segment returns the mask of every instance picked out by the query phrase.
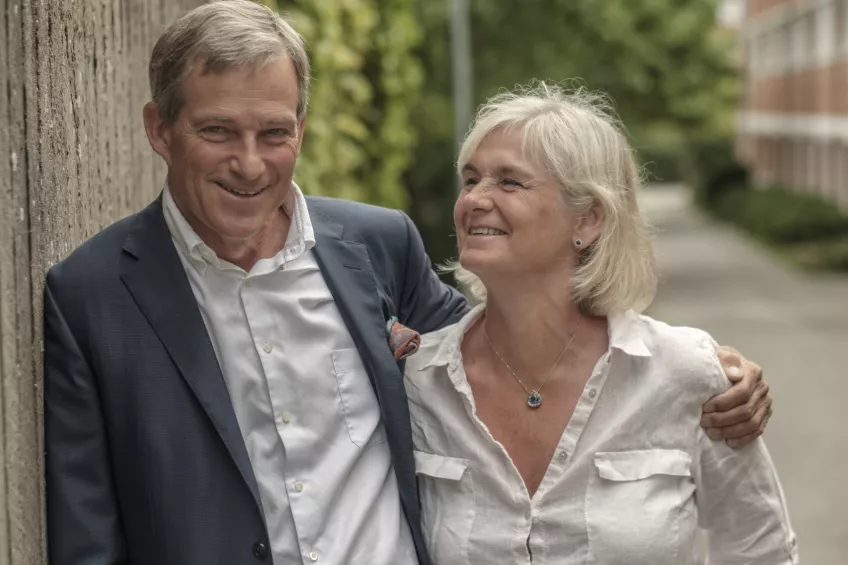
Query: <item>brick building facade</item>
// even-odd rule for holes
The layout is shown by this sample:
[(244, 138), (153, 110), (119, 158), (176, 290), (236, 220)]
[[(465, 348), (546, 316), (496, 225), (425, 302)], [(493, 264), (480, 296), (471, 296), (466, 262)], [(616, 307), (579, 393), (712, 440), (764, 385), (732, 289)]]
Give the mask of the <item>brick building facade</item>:
[(744, 48), (744, 88), (738, 123), (738, 157), (750, 167), (754, 183), (761, 186), (778, 185), (822, 195), (848, 210), (848, 0), (747, 0), (740, 32)]

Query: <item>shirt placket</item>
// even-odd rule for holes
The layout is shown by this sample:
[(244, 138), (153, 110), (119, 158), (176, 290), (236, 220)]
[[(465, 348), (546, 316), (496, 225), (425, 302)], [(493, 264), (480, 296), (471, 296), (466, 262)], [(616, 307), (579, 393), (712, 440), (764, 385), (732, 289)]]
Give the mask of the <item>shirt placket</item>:
[[(282, 365), (279, 357), (284, 355), (283, 344), (275, 340), (274, 324), (270, 309), (263, 301), (259, 286), (268, 283), (267, 278), (278, 276), (280, 271), (249, 275), (245, 281), (242, 292), (242, 299), (247, 319), (253, 335), (254, 343), (264, 375), (276, 431), (285, 453), (287, 439), (297, 426), (298, 414), (295, 406), (290, 406), (287, 400), (295, 396), (285, 389), (285, 376), (280, 373)], [(288, 501), (294, 516), (308, 514), (297, 510), (308, 505), (309, 491), (313, 486), (298, 464), (298, 459), (286, 453), (286, 467), (280, 471), (284, 474)], [(300, 548), (312, 548), (311, 541), (308, 537), (307, 528), (297, 528), (297, 536)], [(307, 551), (307, 555), (301, 555), (305, 562), (311, 562), (316, 553)], [(275, 281), (279, 287), (280, 281)]]
[(526, 511), (516, 513), (519, 517), (514, 525), (513, 556), (512, 562), (519, 563), (528, 559), (526, 545), (530, 529), (535, 516), (532, 506), (528, 504), (530, 497), (520, 473), (504, 447), (494, 438), (486, 425), (478, 417), (472, 391), (461, 361), (461, 356), (457, 349), (448, 365), (447, 371), (456, 391), (462, 395), (465, 408), (469, 417), (474, 423), (477, 430), (482, 435), (494, 446), (498, 448), (505, 463), (511, 467), (511, 471), (507, 474), (509, 482), (504, 486), (512, 493), (517, 493), (514, 499), (515, 507)]
[[(547, 494), (566, 478), (572, 457), (576, 450), (579, 441), (593, 411), (600, 397), (601, 392), (610, 372), (612, 361), (612, 350), (610, 349), (596, 364), (590, 376), (576, 405), (571, 418), (562, 435), (535, 497), (531, 502), (530, 513), (532, 517), (532, 522), (536, 522), (540, 516), (539, 507), (544, 506), (544, 499)], [(534, 540), (533, 531), (535, 524), (531, 523), (529, 551), (540, 561), (545, 563), (551, 557), (547, 555), (545, 539), (541, 536)]]

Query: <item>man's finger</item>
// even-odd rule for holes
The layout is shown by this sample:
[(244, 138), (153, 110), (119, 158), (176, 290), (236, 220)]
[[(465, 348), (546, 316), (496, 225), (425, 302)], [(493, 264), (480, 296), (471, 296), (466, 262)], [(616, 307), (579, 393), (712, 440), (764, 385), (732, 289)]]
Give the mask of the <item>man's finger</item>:
[[(703, 413), (701, 420), (701, 426), (707, 428), (720, 428), (741, 423), (752, 418), (768, 395), (769, 389), (767, 384), (762, 380), (755, 388), (748, 400), (744, 404), (736, 406), (725, 411), (719, 412)], [(742, 386), (740, 383), (732, 388), (737, 388)]]
[(727, 346), (722, 346), (717, 349), (717, 354), (726, 375), (731, 381), (736, 382), (740, 380), (743, 376), (743, 358), (739, 352), (732, 348)]
[(753, 441), (763, 433), (758, 430), (744, 436), (737, 438), (725, 440), (728, 446), (734, 449), (738, 449), (747, 445)]
[(757, 408), (753, 416), (749, 419), (737, 424), (713, 429), (720, 430), (722, 439), (737, 439), (746, 437), (751, 434), (756, 432), (763, 433), (770, 413), (771, 400), (768, 396)]
[(706, 413), (715, 413), (726, 412), (732, 409), (746, 404), (751, 397), (755, 388), (753, 382), (743, 380), (734, 384), (731, 388), (724, 392), (709, 399), (704, 405), (703, 410)]
[(767, 405), (765, 407), (765, 412), (759, 427), (754, 431), (741, 437), (733, 438), (726, 440), (728, 446), (734, 449), (738, 449), (747, 445), (763, 434), (768, 422), (768, 421), (772, 414), (772, 407), (771, 398), (768, 397)]

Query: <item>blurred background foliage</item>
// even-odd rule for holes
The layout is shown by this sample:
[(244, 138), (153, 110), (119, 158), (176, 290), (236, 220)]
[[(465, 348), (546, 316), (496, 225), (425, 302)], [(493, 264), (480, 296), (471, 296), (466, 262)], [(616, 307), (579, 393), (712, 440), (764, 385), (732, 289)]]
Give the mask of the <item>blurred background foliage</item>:
[[(450, 0), (265, 0), (269, 5), (288, 15), (306, 39), (314, 71), (306, 140), (295, 178), (306, 192), (349, 198), (405, 209), (419, 226), (432, 259), (438, 263), (454, 255), (452, 208), (457, 184), (454, 170), (455, 148), (451, 83)], [(694, 176), (702, 147), (729, 146), (739, 85), (732, 34), (718, 28), (716, 21), (717, 0), (471, 0), (471, 19), (474, 101), (477, 105), (496, 92), (537, 78), (555, 81), (577, 81), (588, 88), (602, 90), (611, 97), (649, 174), (664, 181)]]

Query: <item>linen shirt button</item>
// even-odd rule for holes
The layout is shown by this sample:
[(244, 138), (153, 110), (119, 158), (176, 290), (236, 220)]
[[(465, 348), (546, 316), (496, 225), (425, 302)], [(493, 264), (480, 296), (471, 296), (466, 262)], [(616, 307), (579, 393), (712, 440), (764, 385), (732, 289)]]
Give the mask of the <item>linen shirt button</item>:
[(563, 450), (558, 453), (558, 457), (562, 460), (566, 460), (568, 457), (568, 453), (565, 451)]
[(283, 423), (287, 424), (291, 422), (292, 418), (291, 414), (287, 413), (283, 413), (281, 419)]
[(253, 555), (258, 559), (263, 561), (267, 559), (268, 555), (268, 550), (264, 543), (259, 542), (253, 543)]
[(588, 393), (589, 398), (593, 399), (595, 398), (597, 393), (595, 389), (590, 389)]
[(294, 488), (296, 492), (302, 492), (304, 488), (303, 484), (301, 482), (297, 482), (294, 484)]
[(269, 354), (270, 353), (272, 352), (273, 348), (273, 346), (269, 343), (265, 343), (263, 347), (264, 352)]
[(314, 552), (310, 552), (309, 557), (310, 560), (314, 562), (318, 561), (318, 557), (317, 553), (313, 551)]

